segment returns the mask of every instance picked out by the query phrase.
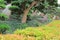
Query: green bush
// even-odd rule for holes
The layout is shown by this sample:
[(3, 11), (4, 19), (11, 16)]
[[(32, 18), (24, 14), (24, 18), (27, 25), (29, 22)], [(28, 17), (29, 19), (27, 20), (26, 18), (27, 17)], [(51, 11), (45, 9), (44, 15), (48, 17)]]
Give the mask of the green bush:
[(0, 13), (0, 18), (1, 20), (5, 20), (8, 19), (8, 16), (3, 13)]
[(13, 33), (21, 35), (22, 34), (23, 35), (36, 37), (42, 36), (42, 32), (41, 32), (37, 29), (32, 27), (30, 28), (31, 27), (21, 30), (18, 29)]
[[(13, 33), (19, 35), (23, 35), (27, 37), (31, 37), (35, 37), (36, 40), (42, 40), (43, 38), (44, 37), (42, 31), (41, 33), (39, 29), (38, 31), (38, 29), (33, 27), (31, 27), (21, 30), (18, 29)], [(27, 39), (28, 39), (29, 38), (27, 38)]]
[(9, 25), (4, 23), (0, 23), (0, 33), (5, 33), (7, 29), (8, 30), (9, 29)]
[(60, 38), (60, 30), (59, 32), (60, 28), (60, 20), (57, 20), (53, 21), (47, 25), (41, 26), (42, 27), (37, 27), (33, 28), (35, 27), (30, 27), (22, 30), (18, 29), (13, 33), (20, 35), (23, 35), (27, 37), (35, 37), (36, 40), (59, 40)]

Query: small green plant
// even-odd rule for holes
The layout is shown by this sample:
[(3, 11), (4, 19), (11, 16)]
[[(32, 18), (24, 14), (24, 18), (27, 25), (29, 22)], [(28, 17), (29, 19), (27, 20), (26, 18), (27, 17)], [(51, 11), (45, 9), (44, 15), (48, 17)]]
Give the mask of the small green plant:
[(9, 25), (4, 23), (0, 23), (0, 33), (2, 33), (2, 34), (6, 32), (6, 30), (10, 29), (9, 28)]
[(1, 20), (5, 20), (8, 19), (8, 16), (3, 13), (0, 13), (0, 18)]

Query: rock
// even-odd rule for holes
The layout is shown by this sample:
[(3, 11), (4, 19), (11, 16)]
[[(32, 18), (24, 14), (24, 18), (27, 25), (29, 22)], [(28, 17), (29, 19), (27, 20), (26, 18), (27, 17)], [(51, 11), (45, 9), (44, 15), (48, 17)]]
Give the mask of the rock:
[(7, 15), (8, 17), (9, 18), (11, 14), (11, 10), (10, 12), (9, 8), (11, 5), (12, 4), (9, 4), (5, 6), (7, 7), (1, 12)]

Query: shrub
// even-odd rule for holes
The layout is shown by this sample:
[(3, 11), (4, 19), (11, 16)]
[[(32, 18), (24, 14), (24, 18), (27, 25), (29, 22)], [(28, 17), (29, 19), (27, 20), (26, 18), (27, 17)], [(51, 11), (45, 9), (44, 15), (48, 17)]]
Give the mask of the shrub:
[(21, 35), (22, 33), (22, 35), (31, 36), (35, 37), (42, 36), (42, 32), (41, 32), (37, 29), (30, 27), (32, 28), (27, 28), (23, 30), (18, 30), (18, 29), (13, 33)]
[(3, 13), (0, 13), (0, 18), (1, 20), (5, 20), (8, 19), (8, 16)]
[(7, 29), (8, 30), (9, 29), (9, 25), (4, 23), (0, 23), (0, 33), (5, 33)]
[(27, 37), (35, 37), (35, 40), (59, 40), (60, 38), (60, 30), (59, 32), (60, 28), (60, 25), (59, 27), (60, 23), (59, 24), (60, 20), (57, 21), (56, 19), (55, 21), (53, 21), (47, 25), (40, 27), (34, 27), (36, 28), (31, 27), (21, 30), (19, 30), (19, 29), (14, 32), (14, 33), (19, 35), (23, 35)]

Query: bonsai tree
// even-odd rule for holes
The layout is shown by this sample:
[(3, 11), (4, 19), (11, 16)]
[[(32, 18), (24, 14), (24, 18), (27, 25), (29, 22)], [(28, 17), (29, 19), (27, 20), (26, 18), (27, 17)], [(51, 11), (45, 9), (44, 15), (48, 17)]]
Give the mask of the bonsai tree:
[(57, 0), (50, 0), (52, 1), (48, 0), (13, 0), (11, 4), (13, 5), (11, 6), (18, 6), (20, 8), (17, 10), (18, 14), (18, 19), (20, 15), (23, 14), (22, 20), (21, 18), (22, 23), (26, 23), (27, 19), (27, 16), (29, 12), (31, 9), (36, 10), (36, 9), (42, 12), (45, 12), (43, 10), (47, 8), (49, 8), (49, 6), (55, 6), (56, 8), (57, 4)]

